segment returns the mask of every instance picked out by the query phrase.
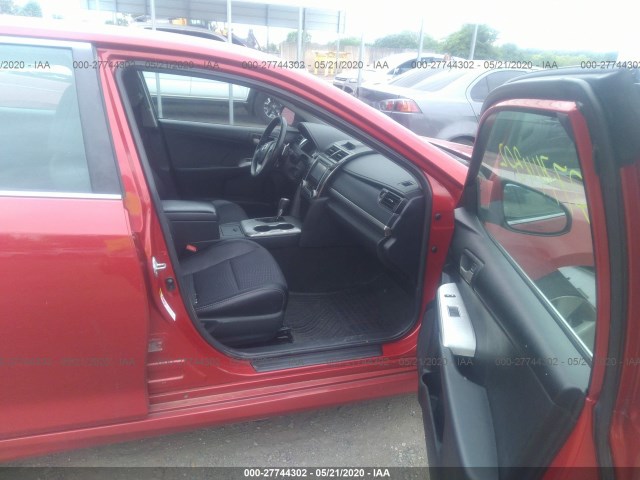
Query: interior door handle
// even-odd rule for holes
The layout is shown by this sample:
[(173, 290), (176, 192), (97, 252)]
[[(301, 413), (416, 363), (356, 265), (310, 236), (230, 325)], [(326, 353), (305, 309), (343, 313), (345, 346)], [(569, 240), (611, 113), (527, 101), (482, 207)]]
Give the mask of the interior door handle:
[(469, 284), (471, 284), (473, 279), (482, 268), (484, 264), (481, 260), (472, 253), (469, 250), (465, 249), (462, 254), (460, 259), (459, 270), (460, 276)]

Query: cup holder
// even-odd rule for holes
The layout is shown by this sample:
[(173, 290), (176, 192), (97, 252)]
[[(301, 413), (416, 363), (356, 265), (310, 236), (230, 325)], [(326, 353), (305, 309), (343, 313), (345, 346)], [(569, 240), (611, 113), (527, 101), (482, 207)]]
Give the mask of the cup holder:
[(283, 237), (291, 237), (301, 235), (301, 225), (298, 219), (294, 217), (285, 217), (281, 218), (271, 217), (265, 217), (263, 218), (247, 219), (241, 221), (241, 228), (245, 235), (250, 238)]
[(276, 230), (289, 230), (294, 228), (294, 225), (287, 223), (281, 223), (277, 224), (268, 224), (258, 225), (254, 227), (254, 230), (258, 232), (266, 232)]

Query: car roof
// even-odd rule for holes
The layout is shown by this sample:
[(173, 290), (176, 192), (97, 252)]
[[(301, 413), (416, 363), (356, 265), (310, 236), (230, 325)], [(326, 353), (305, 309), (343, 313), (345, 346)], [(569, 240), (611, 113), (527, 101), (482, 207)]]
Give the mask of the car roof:
[(273, 58), (268, 54), (237, 45), (217, 41), (192, 35), (182, 35), (160, 31), (154, 31), (143, 28), (130, 28), (121, 26), (74, 23), (63, 20), (56, 20), (0, 15), (0, 35), (9, 36), (20, 36), (65, 41), (74, 41), (94, 43), (101, 46), (122, 47), (129, 49), (146, 48), (180, 50), (186, 48), (195, 51), (205, 49), (209, 55), (214, 51), (222, 53), (234, 53), (240, 56), (248, 56), (256, 58)]
[[(156, 31), (166, 32), (193, 36), (210, 39), (216, 41), (228, 42), (225, 36), (203, 27), (178, 25), (167, 23), (160, 23), (156, 25)], [(143, 28), (149, 30), (153, 29), (152, 24), (147, 22), (129, 24), (132, 28)], [(241, 40), (241, 38), (234, 34), (232, 34), (232, 39), (233, 43), (244, 46), (247, 44)]]

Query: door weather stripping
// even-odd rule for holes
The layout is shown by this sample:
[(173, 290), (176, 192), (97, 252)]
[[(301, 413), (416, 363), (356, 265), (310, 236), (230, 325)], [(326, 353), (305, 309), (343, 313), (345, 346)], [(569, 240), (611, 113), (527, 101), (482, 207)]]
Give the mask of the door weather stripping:
[(474, 357), (476, 349), (476, 338), (474, 330), (456, 283), (448, 283), (440, 286), (437, 294), (438, 311), (442, 346), (450, 349), (454, 355), (465, 357)]
[(167, 268), (167, 264), (165, 263), (161, 263), (157, 262), (156, 258), (152, 256), (152, 265), (154, 274), (157, 278), (159, 272), (166, 269)]

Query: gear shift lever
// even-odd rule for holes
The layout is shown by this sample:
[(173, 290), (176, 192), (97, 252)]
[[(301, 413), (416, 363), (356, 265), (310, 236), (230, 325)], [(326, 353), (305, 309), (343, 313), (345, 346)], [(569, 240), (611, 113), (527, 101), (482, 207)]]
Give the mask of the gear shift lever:
[(277, 214), (275, 219), (276, 223), (277, 221), (281, 221), (284, 214), (290, 202), (290, 199), (286, 198), (281, 198), (279, 201)]

